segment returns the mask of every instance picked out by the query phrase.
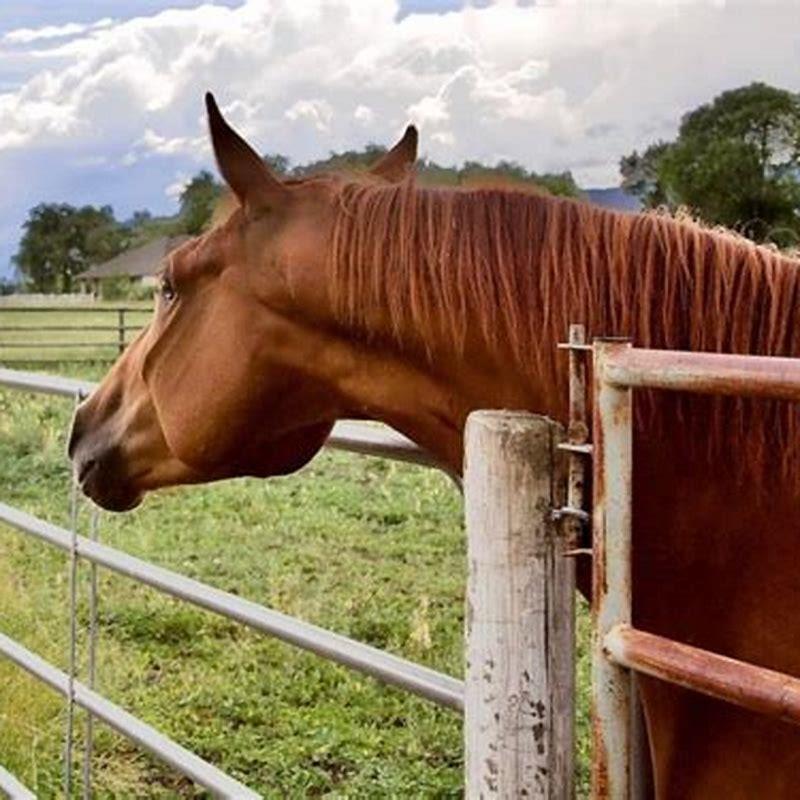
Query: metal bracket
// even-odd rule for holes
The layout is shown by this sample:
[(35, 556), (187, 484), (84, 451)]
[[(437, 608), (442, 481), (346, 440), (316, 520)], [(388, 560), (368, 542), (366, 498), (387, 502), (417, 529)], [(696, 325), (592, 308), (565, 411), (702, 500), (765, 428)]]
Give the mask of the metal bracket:
[(567, 506), (563, 506), (563, 507), (551, 510), (551, 519), (554, 521), (559, 521), (567, 517), (575, 518), (584, 523), (588, 523), (590, 521), (590, 517), (589, 513), (583, 510)]
[(566, 551), (562, 555), (563, 557), (568, 558), (574, 558), (583, 556), (587, 556), (592, 557), (593, 553), (592, 548), (577, 548)]
[(559, 342), (557, 345), (557, 349), (563, 350), (586, 351), (593, 352), (593, 345), (589, 343), (581, 343)]
[(576, 443), (565, 442), (557, 444), (557, 449), (575, 454), (582, 455), (591, 456), (593, 452), (593, 447), (591, 443)]

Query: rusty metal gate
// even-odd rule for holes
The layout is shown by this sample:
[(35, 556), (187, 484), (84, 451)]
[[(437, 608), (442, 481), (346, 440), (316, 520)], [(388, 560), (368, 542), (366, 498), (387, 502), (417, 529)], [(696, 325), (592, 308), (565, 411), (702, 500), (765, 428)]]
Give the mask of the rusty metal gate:
[(592, 683), (594, 724), (592, 797), (620, 800), (642, 796), (641, 772), (637, 764), (636, 699), (632, 679), (635, 673), (645, 674), (784, 721), (800, 723), (800, 679), (633, 628), (631, 613), (631, 547), (633, 392), (637, 388), (800, 401), (800, 359), (641, 349), (621, 340), (595, 340), (593, 347), (594, 372), (593, 385), (593, 471), (594, 477), (593, 538), (593, 650)]

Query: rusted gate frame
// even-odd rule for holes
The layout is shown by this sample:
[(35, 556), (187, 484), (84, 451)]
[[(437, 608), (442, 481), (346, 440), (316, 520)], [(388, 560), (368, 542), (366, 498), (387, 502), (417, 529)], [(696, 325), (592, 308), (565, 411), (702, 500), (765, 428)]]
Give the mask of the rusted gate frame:
[(640, 790), (635, 768), (633, 732), (634, 695), (631, 678), (634, 672), (640, 672), (785, 721), (800, 724), (800, 679), (632, 628), (631, 621), (632, 397), (633, 388), (643, 388), (800, 401), (800, 359), (656, 350), (633, 348), (628, 341), (594, 340), (593, 579), (593, 663), (592, 672), (594, 752), (592, 768), (592, 793), (594, 798), (635, 799)]

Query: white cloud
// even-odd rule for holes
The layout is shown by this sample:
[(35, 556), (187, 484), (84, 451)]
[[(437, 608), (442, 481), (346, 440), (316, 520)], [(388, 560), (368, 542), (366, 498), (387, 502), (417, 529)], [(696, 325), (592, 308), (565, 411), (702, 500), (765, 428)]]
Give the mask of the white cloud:
[(178, 200), (191, 179), (190, 177), (184, 173), (178, 173), (174, 181), (167, 185), (164, 190), (164, 194), (169, 198), (173, 200)]
[(139, 156), (160, 155), (164, 156), (188, 154), (200, 155), (206, 153), (209, 149), (208, 141), (206, 136), (189, 137), (179, 136), (169, 138), (161, 135), (148, 128), (134, 146), (134, 151), (127, 156), (135, 155), (138, 149)]
[(110, 18), (104, 18), (91, 24), (69, 23), (59, 26), (45, 26), (38, 28), (21, 28), (10, 31), (3, 35), (2, 42), (6, 44), (29, 44), (36, 41), (62, 38), (84, 34), (89, 31), (98, 30), (109, 27), (114, 21)]
[(455, 135), (449, 131), (438, 131), (431, 134), (431, 140), (446, 147), (453, 147), (456, 143)]
[(353, 113), (354, 118), (365, 125), (372, 123), (375, 119), (375, 115), (371, 108), (360, 103), (356, 108)]
[(294, 103), (290, 108), (286, 110), (284, 116), (292, 122), (303, 121), (310, 123), (317, 131), (324, 133), (329, 131), (334, 115), (334, 110), (327, 101), (319, 99), (300, 100)]
[(0, 94), (0, 155), (35, 149), (69, 149), (75, 157), (107, 157), (110, 162), (135, 171), (162, 158), (172, 171), (211, 163), (202, 108), (203, 91), (213, 88), (232, 120), (263, 152), (280, 152), (299, 162), (372, 141), (390, 144), (410, 117), (421, 125), (421, 151), (447, 164), (468, 159), (510, 158), (536, 170), (573, 169), (581, 182), (596, 184), (614, 183), (619, 155), (659, 138), (674, 135), (680, 114), (727, 88), (759, 79), (797, 89), (800, 56), (793, 10), (788, 3), (734, 4), (705, 1), (521, 4), (508, 1), (441, 14), (399, 16), (395, 0), (249, 0), (236, 9), (208, 4), (119, 22), (104, 19), (92, 25), (74, 24), (10, 31), (2, 43), (14, 45), (14, 56), (35, 60), (34, 74), (13, 90)]

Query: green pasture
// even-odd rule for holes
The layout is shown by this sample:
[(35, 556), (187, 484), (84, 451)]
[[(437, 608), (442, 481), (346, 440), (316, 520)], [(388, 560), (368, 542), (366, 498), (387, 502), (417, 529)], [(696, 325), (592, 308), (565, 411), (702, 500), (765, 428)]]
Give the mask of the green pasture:
[[(0, 306), (0, 365), (18, 368), (51, 368), (57, 363), (80, 361), (110, 363), (118, 354), (118, 314), (115, 309), (122, 307), (129, 309), (124, 314), (125, 341), (129, 342), (136, 336), (136, 330), (146, 325), (152, 314), (152, 302), (121, 301), (112, 303), (99, 302), (86, 307), (45, 310), (22, 306), (12, 307)], [(65, 330), (78, 326), (83, 329)]]
[[(240, 480), (158, 493), (129, 515), (101, 514), (100, 539), (131, 553), (258, 602), (461, 677), (465, 553), (461, 500), (450, 479), (425, 468), (327, 451), (297, 476), (267, 481)], [(460, 716), (118, 577), (100, 571), (99, 689), (116, 702), (268, 797), (443, 798), (462, 796), (462, 737)], [(68, 522), (69, 470), (63, 454), (71, 401), (0, 390), (0, 500), (62, 525)], [(67, 574), (64, 554), (0, 525), (0, 630), (64, 669), (67, 650)], [(45, 798), (60, 792), (64, 710), (61, 698), (0, 659), (0, 762)], [(95, 797), (197, 797), (203, 792), (99, 724), (94, 758)], [(587, 796), (588, 664), (583, 646), (580, 662), (579, 792)], [(100, 368), (60, 365), (51, 371), (96, 379)], [(88, 567), (81, 567), (81, 625), (86, 623)], [(588, 636), (585, 613), (580, 620), (582, 642)], [(84, 533), (89, 526), (86, 507), (79, 520)], [(82, 632), (82, 668), (85, 664), (85, 636)]]

